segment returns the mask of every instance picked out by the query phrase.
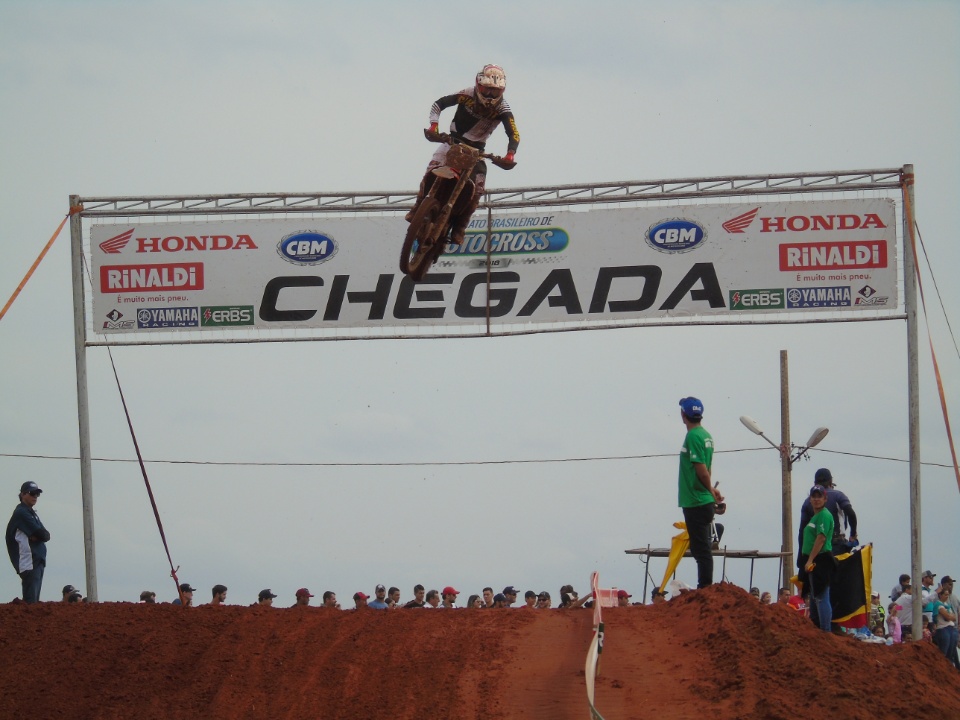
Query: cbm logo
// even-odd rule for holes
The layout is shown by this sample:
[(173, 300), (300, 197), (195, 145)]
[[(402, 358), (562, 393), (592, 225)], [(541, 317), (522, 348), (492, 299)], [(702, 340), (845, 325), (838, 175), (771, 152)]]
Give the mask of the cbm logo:
[(652, 225), (647, 231), (645, 237), (646, 242), (653, 248), (661, 252), (672, 253), (678, 253), (689, 252), (703, 243), (706, 238), (706, 233), (702, 226), (695, 222), (677, 218), (668, 220)]
[(277, 247), (278, 254), (285, 260), (294, 264), (311, 266), (320, 264), (330, 259), (336, 254), (338, 247), (333, 238), (326, 234), (314, 231), (298, 231), (282, 238)]

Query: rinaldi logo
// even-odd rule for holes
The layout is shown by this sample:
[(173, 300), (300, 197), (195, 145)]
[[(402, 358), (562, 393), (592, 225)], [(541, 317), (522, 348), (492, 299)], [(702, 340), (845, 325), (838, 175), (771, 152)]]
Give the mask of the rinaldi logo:
[(105, 253), (110, 254), (117, 254), (121, 252), (124, 247), (128, 244), (134, 233), (134, 228), (131, 229), (121, 234), (108, 239), (99, 244), (100, 249)]
[(831, 270), (848, 269), (883, 268), (888, 267), (887, 254), (887, 244), (882, 241), (805, 243), (785, 244), (779, 245), (779, 270), (784, 271), (793, 271), (799, 269), (827, 269)]
[(157, 290), (203, 290), (204, 283), (203, 263), (168, 263), (170, 264), (101, 266), (100, 271), (100, 289), (102, 293), (124, 293)]

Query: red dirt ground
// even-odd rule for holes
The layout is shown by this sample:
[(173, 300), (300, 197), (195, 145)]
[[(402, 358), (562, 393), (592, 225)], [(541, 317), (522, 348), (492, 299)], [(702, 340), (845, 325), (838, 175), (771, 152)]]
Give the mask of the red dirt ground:
[[(318, 608), (179, 607), (164, 605), (41, 603), (0, 605), (0, 716), (7, 718), (209, 718), (230, 720), (269, 718), (493, 718), (587, 718), (584, 661), (592, 632), (592, 613), (584, 610), (328, 611)], [(767, 720), (820, 716), (847, 718), (960, 717), (960, 675), (929, 642), (887, 647), (823, 633), (785, 607), (760, 605), (739, 587), (718, 584), (658, 606), (604, 609), (605, 641), (597, 684), (597, 708), (607, 720), (634, 718), (760, 718)]]

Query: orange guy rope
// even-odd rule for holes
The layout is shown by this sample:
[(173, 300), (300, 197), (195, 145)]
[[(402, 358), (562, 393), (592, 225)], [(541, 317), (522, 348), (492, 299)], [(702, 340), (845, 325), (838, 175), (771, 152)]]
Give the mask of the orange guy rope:
[[(914, 263), (928, 337), (933, 365), (947, 437), (953, 462), (953, 466), (959, 489), (960, 489), (960, 468), (952, 434), (942, 379), (938, 364), (932, 339), (922, 282), (919, 263)], [(908, 194), (906, 190), (906, 184), (912, 184), (913, 176), (909, 175), (904, 178), (905, 183), (902, 188), (903, 192), (904, 208), (909, 220), (910, 240), (914, 258), (918, 258), (915, 237), (915, 222), (913, 217)]]
[(70, 216), (78, 212), (82, 211), (82, 206), (70, 207), (70, 211), (64, 218), (24, 277), (0, 312), (0, 321), (3, 318), (8, 310), (19, 295), (59, 235)]

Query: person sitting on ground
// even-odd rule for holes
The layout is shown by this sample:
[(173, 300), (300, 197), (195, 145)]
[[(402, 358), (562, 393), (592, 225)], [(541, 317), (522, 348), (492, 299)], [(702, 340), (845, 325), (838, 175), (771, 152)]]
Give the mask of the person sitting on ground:
[(140, 603), (147, 604), (156, 604), (156, 593), (152, 591), (146, 590), (141, 592), (140, 597)]
[(260, 591), (258, 597), (257, 606), (264, 607), (272, 607), (273, 601), (278, 595), (273, 594), (271, 589), (267, 588)]
[(506, 596), (502, 593), (497, 593), (493, 599), (493, 608), (505, 608), (509, 607), (507, 604), (507, 600)]
[(322, 594), (322, 607), (329, 609), (341, 609), (336, 597), (335, 592), (327, 590)]
[(307, 588), (300, 588), (295, 593), (296, 601), (294, 607), (305, 607), (310, 605), (310, 598), (314, 597)]
[(456, 599), (459, 593), (460, 592), (451, 586), (446, 586), (442, 592), (442, 603), (440, 607), (448, 609), (457, 609)]
[(436, 609), (440, 604), (440, 596), (439, 591), (435, 589), (432, 589), (425, 594), (426, 601), (423, 607), (426, 609)]
[(473, 594), (469, 596), (467, 603), (465, 607), (469, 609), (479, 609), (483, 607), (482, 599), (480, 595), (476, 594)]
[(760, 600), (761, 596), (761, 593), (758, 587), (751, 587), (750, 591), (749, 591), (751, 596), (758, 600)]
[(537, 603), (537, 593), (531, 590), (527, 590), (524, 595), (524, 599), (525, 603), (523, 607), (527, 609), (536, 609)]
[(179, 590), (180, 594), (178, 598), (174, 599), (172, 603), (174, 605), (181, 605), (185, 607), (193, 607), (193, 594), (196, 590), (188, 583), (183, 583), (179, 585)]
[(629, 607), (630, 605), (629, 599), (633, 596), (623, 589), (619, 589), (617, 592), (617, 601), (618, 607)]
[(552, 600), (548, 591), (542, 591), (538, 595), (537, 609), (550, 609), (552, 606)]
[(386, 588), (382, 583), (375, 586), (375, 598), (366, 605), (372, 609), (388, 609), (388, 606), (386, 602)]
[(368, 608), (368, 602), (369, 596), (362, 592), (363, 591), (359, 591), (353, 595), (353, 599), (355, 603), (355, 610), (359, 610)]
[(761, 604), (772, 604), (772, 597), (770, 593), (765, 591), (761, 594), (760, 601)]
[(654, 605), (658, 604), (665, 603), (667, 599), (668, 591), (662, 590), (658, 588), (654, 588), (651, 593), (651, 601)]
[(212, 599), (209, 605), (214, 606), (220, 606), (224, 604), (227, 595), (228, 589), (225, 585), (218, 584), (212, 587)]
[(77, 590), (73, 585), (65, 585), (62, 590), (62, 602), (67, 603), (71, 594)]
[(425, 605), (425, 590), (423, 585), (419, 584), (414, 586), (414, 599), (410, 600), (403, 606), (405, 609), (410, 608), (423, 608)]

